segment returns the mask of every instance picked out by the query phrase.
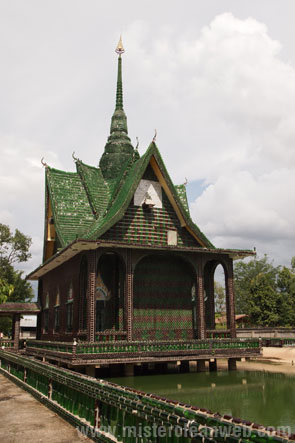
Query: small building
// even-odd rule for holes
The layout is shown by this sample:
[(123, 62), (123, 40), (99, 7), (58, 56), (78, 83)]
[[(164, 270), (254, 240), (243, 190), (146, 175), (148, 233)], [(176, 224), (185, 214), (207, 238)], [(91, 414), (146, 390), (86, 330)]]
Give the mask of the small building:
[[(185, 184), (174, 185), (166, 168), (154, 138), (145, 153), (140, 156), (137, 148), (133, 146), (128, 135), (127, 120), (123, 107), (122, 66), (123, 47), (121, 40), (116, 50), (118, 57), (118, 66), (115, 110), (111, 120), (110, 134), (99, 162), (99, 167), (88, 165), (73, 155), (77, 172), (68, 172), (55, 169), (45, 164), (45, 227), (43, 263), (26, 278), (39, 281), (38, 302), (42, 311), (38, 314), (37, 342), (28, 345), (27, 352), (40, 356), (42, 352), (49, 354), (51, 359), (68, 361), (67, 354), (71, 354), (71, 365), (106, 363), (183, 360), (196, 359), (198, 355), (213, 356), (210, 346), (196, 345), (201, 340), (218, 336), (219, 331), (215, 331), (214, 272), (219, 263), (223, 266), (226, 283), (226, 326), (222, 336), (234, 341), (236, 334), (233, 280), (233, 260), (253, 255), (251, 250), (217, 249), (190, 217)], [(233, 345), (231, 351), (226, 350), (227, 356), (240, 356), (242, 351)], [(254, 353), (254, 349), (245, 347), (245, 352)], [(221, 345), (213, 355), (221, 355)]]
[(36, 337), (37, 323), (37, 315), (23, 315), (21, 319), (20, 320), (20, 339), (35, 339)]

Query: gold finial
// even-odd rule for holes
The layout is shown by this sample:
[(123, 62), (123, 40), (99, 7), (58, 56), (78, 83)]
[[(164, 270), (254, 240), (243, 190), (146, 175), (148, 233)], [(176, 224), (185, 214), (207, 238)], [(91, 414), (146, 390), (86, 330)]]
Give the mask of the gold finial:
[(115, 52), (120, 55), (124, 53), (125, 52), (122, 42), (122, 38), (121, 35), (117, 46)]

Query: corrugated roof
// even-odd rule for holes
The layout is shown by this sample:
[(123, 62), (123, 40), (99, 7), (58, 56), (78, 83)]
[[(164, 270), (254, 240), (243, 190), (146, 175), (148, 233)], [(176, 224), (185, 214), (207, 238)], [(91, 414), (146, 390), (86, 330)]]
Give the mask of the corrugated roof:
[(0, 314), (5, 314), (24, 313), (36, 313), (40, 312), (40, 308), (38, 304), (39, 303), (29, 302), (27, 303), (6, 303), (0, 304)]

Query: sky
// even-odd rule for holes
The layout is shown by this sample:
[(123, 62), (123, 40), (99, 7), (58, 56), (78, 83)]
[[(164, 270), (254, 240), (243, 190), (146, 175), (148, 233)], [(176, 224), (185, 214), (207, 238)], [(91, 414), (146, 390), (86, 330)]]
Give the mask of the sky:
[(274, 263), (289, 266), (291, 257), (295, 255), (295, 207), (294, 200), (295, 178), (295, 2), (291, 0), (177, 0), (163, 1), (33, 0), (0, 0), (0, 221), (33, 237), (32, 259), (21, 267), (27, 274), (41, 263), (44, 219), (44, 170), (41, 164), (42, 156), (51, 167), (71, 171), (75, 170), (72, 153), (88, 164), (97, 166), (109, 134), (110, 120), (114, 109), (117, 61), (114, 51), (121, 33), (126, 52), (123, 56), (124, 107), (128, 120), (129, 134), (134, 145), (139, 137), (139, 153), (144, 154), (157, 128), (157, 144), (172, 179), (176, 185), (188, 181), (187, 190), (192, 218), (216, 247), (247, 249), (255, 247), (260, 257), (267, 253)]

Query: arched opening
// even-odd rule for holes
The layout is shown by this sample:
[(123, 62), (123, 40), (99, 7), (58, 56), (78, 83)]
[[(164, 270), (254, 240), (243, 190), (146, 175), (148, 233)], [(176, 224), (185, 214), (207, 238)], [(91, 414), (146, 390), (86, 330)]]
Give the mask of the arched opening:
[(124, 330), (124, 317), (123, 313), (124, 309), (124, 282), (125, 278), (124, 267), (118, 254), (111, 252), (109, 252), (104, 254), (100, 257), (97, 265), (95, 295), (95, 331), (99, 333), (104, 331), (119, 330)]
[(197, 317), (196, 308), (196, 276), (190, 264), (181, 258), (176, 256), (173, 257), (164, 255), (149, 255), (144, 258), (137, 264), (134, 274), (133, 324), (133, 338), (137, 340), (188, 339), (193, 339), (196, 335), (196, 321)]
[(204, 293), (205, 315), (206, 328), (210, 335), (210, 330), (222, 330), (227, 329), (228, 322), (227, 317), (227, 303), (226, 290), (227, 286), (226, 281), (226, 273), (223, 264), (215, 260), (213, 260), (206, 263), (204, 271)]

